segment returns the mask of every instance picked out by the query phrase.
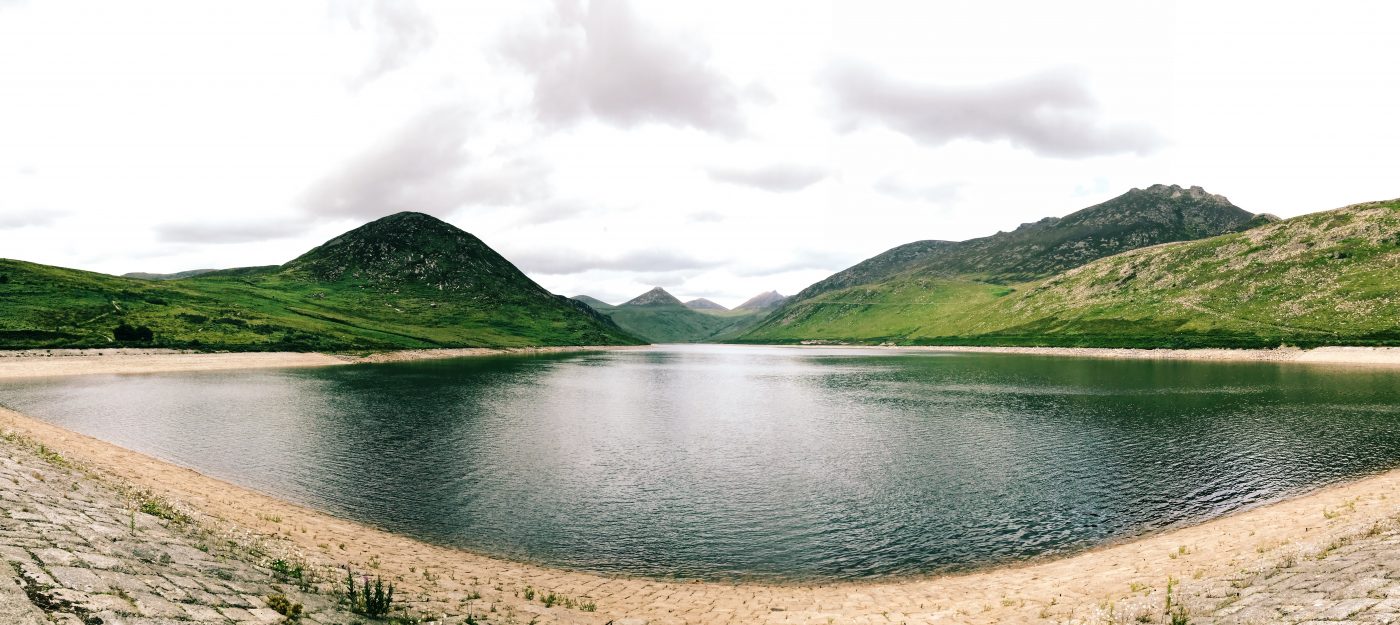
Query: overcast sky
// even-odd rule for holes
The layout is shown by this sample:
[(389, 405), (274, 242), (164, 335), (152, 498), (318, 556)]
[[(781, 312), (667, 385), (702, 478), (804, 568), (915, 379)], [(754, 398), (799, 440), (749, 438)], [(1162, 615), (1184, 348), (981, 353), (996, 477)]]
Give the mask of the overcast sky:
[(1153, 183), (1201, 185), (1248, 210), (1288, 216), (1400, 195), (1400, 37), (1393, 3), (1051, 2), (521, 2), (255, 2), (0, 0), (0, 256), (111, 273), (278, 264), (362, 222), (406, 209), (434, 214), (480, 237), (553, 292), (621, 302), (657, 284), (683, 298), (706, 297), (730, 306), (766, 289), (789, 293), (889, 247), (919, 239), (965, 239), (1066, 213)]

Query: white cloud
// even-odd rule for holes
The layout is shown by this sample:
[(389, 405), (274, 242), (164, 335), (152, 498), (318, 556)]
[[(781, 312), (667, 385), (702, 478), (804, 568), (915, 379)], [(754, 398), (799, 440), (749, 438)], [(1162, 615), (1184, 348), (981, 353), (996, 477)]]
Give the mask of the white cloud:
[(826, 178), (828, 172), (822, 168), (787, 164), (781, 164), (749, 169), (723, 167), (709, 168), (708, 175), (716, 181), (753, 187), (774, 192), (786, 192), (802, 190)]
[(20, 209), (16, 210), (6, 210), (0, 213), (0, 229), (6, 229), (44, 226), (52, 224), (64, 216), (65, 212), (37, 209)]
[(560, 275), (577, 274), (595, 270), (629, 271), (644, 274), (666, 273), (715, 267), (723, 263), (718, 261), (701, 259), (674, 251), (659, 249), (639, 250), (611, 256), (599, 256), (589, 251), (549, 249), (514, 254), (510, 259), (524, 271), (543, 274)]
[(926, 202), (937, 203), (952, 201), (959, 197), (962, 184), (955, 182), (934, 183), (908, 182), (896, 177), (890, 176), (876, 181), (873, 188), (879, 192), (896, 198)]
[(221, 244), (259, 242), (300, 236), (307, 226), (307, 221), (303, 219), (242, 222), (216, 222), (212, 221), (184, 222), (158, 225), (153, 228), (158, 241), (165, 243)]
[(519, 27), (500, 43), (504, 55), (534, 75), (534, 104), (541, 119), (552, 124), (567, 124), (591, 117), (622, 127), (652, 122), (726, 133), (737, 133), (741, 128), (738, 88), (708, 64), (702, 47), (643, 23), (626, 0), (595, 0), (586, 5), (576, 0), (558, 0), (543, 22)]
[(412, 0), (331, 0), (331, 16), (368, 37), (369, 43), (364, 65), (349, 81), (352, 87), (360, 87), (385, 74), (406, 66), (415, 58), (431, 48), (436, 40), (436, 29), (430, 17)]
[(929, 146), (940, 146), (957, 139), (1006, 142), (1044, 156), (1071, 158), (1131, 153), (1144, 155), (1160, 148), (1164, 140), (1158, 132), (1144, 124), (1105, 122), (1083, 76), (1068, 72), (1046, 72), (1011, 81), (972, 87), (953, 87), (907, 82), (889, 78), (882, 71), (864, 64), (840, 63), (830, 68), (827, 79), (840, 114), (840, 123), (848, 129), (865, 124), (881, 124)]

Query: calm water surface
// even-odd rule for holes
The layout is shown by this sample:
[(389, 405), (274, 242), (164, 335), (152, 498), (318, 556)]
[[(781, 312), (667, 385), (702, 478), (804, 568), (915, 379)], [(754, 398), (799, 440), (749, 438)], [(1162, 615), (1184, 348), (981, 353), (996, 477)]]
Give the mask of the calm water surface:
[(506, 557), (609, 573), (715, 578), (846, 579), (948, 571), (1070, 551), (1170, 526), (1194, 522), (1400, 465), (1400, 375), (1384, 371), (1257, 363), (1115, 361), (1005, 355), (941, 354), (723, 346), (666, 346), (647, 350), (531, 357), (502, 357), (328, 368), (41, 379), (0, 385), (0, 403), (33, 416), (309, 506), (424, 539)]

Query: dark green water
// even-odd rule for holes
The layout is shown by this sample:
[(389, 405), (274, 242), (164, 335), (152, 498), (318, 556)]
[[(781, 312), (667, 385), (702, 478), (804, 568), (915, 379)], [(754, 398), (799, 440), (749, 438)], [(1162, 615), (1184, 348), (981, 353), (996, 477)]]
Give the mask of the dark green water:
[(0, 385), (0, 402), (13, 409), (250, 487), (376, 526), (489, 554), (608, 573), (715, 578), (846, 579), (948, 571), (1066, 552), (1175, 525), (1191, 523), (1400, 465), (1400, 375), (1377, 370), (1312, 368), (1298, 365), (1086, 360), (1006, 355), (926, 354), (720, 346), (688, 346), (546, 357), (504, 357), (333, 368), (46, 379)]

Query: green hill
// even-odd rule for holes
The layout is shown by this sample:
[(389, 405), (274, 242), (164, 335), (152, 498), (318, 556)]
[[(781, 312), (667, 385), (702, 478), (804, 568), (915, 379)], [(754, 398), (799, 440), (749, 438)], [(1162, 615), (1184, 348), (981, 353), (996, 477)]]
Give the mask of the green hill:
[(1210, 194), (1198, 187), (1155, 185), (1146, 189), (1135, 189), (1106, 202), (1077, 211), (1063, 218), (1049, 217), (1019, 226), (1016, 230), (961, 242), (930, 240), (902, 245), (870, 258), (813, 285), (784, 302), (788, 308), (822, 294), (862, 285), (873, 284), (908, 275), (950, 277), (995, 284), (1008, 284), (1040, 278), (1120, 252), (1163, 243), (1204, 238), (1246, 228), (1260, 217), (1236, 207), (1222, 196)]
[(869, 343), (1161, 347), (1243, 347), (1400, 344), (1400, 200), (1362, 204), (1263, 224), (1247, 230), (1199, 240), (1152, 246), (1106, 257), (1043, 279), (1008, 286), (956, 277), (904, 274), (880, 283), (827, 292), (779, 312), (741, 339), (754, 342), (841, 341)]
[(218, 270), (212, 269), (197, 269), (165, 274), (158, 273), (132, 272), (120, 275), (122, 277), (149, 280), (173, 280), (187, 278), (212, 272)]
[(690, 309), (662, 288), (657, 287), (616, 307), (600, 310), (620, 327), (630, 333), (656, 343), (678, 343), (703, 341), (730, 324), (721, 318)]
[(128, 341), (137, 345), (238, 350), (368, 350), (441, 347), (634, 344), (638, 341), (583, 304), (547, 292), (477, 238), (435, 218), (417, 213), (398, 213), (349, 231), (284, 265), (216, 271), (181, 279), (155, 281), (120, 277), (11, 260), (0, 261), (0, 348), (114, 346), (116, 327), (149, 328), (153, 339)]
[(575, 300), (584, 302), (612, 320), (623, 330), (656, 343), (683, 343), (724, 341), (738, 337), (759, 322), (770, 310), (757, 308), (728, 310), (708, 300), (694, 300), (684, 304), (660, 286), (620, 305), (614, 306), (585, 295), (575, 296)]

